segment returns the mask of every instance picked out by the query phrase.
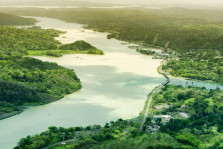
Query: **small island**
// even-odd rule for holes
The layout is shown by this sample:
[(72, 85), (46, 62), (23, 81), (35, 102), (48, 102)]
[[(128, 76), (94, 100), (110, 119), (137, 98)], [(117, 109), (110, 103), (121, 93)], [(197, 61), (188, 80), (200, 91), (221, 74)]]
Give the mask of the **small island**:
[(35, 50), (29, 50), (28, 53), (29, 56), (44, 56), (59, 57), (63, 56), (65, 54), (89, 54), (104, 55), (103, 51), (100, 50), (86, 42), (82, 40), (80, 40), (70, 44), (66, 44), (58, 45), (56, 49), (54, 50), (39, 50), (33, 51)]

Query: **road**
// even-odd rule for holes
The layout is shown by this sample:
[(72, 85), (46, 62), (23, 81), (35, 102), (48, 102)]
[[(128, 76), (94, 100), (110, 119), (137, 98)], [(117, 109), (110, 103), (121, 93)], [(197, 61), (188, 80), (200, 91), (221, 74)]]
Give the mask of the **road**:
[[(167, 80), (161, 85), (160, 85), (155, 89), (153, 90), (149, 98), (149, 102), (148, 102), (146, 110), (144, 115), (143, 120), (140, 127), (140, 130), (141, 132), (146, 121), (146, 117), (147, 118), (149, 113), (150, 107), (153, 97), (153, 96), (155, 93), (160, 91), (163, 86), (167, 85), (170, 81), (169, 77), (168, 77), (162, 69), (162, 65), (158, 68), (158, 72), (162, 74)], [(165, 61), (164, 64), (166, 63)]]
[(71, 140), (67, 140), (55, 143), (46, 147), (42, 148), (43, 149), (49, 149), (53, 147), (57, 146), (61, 144), (61, 146), (64, 142), (65, 144), (69, 143), (74, 142), (74, 139), (69, 139)]

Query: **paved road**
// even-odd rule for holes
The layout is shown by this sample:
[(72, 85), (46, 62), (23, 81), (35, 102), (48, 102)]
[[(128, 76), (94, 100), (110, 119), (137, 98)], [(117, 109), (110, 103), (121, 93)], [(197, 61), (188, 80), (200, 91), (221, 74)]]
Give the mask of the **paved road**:
[(148, 115), (149, 111), (153, 96), (156, 92), (160, 90), (161, 86), (159, 86), (154, 90), (153, 90), (150, 96), (149, 101), (147, 105), (147, 106), (144, 116), (140, 129), (140, 131), (142, 131), (144, 124), (146, 121), (146, 119)]
[(69, 139), (71, 140), (66, 140), (63, 142), (63, 141), (55, 143), (46, 147), (42, 148), (43, 149), (50, 149), (51, 148), (59, 145), (65, 142), (65, 144), (72, 142), (74, 142), (74, 139)]
[[(140, 131), (142, 131), (145, 121), (146, 123), (146, 118), (147, 118), (149, 113), (150, 107), (152, 100), (153, 96), (155, 93), (160, 91), (163, 86), (167, 85), (170, 81), (169, 77), (168, 77), (162, 69), (162, 67), (161, 65), (158, 69), (160, 70), (158, 70), (163, 76), (164, 74), (164, 76), (167, 80), (161, 85), (157, 87), (157, 88), (153, 90), (149, 98), (149, 102), (148, 102), (146, 110), (144, 116), (142, 123), (140, 127)], [(164, 64), (166, 63), (165, 61)]]

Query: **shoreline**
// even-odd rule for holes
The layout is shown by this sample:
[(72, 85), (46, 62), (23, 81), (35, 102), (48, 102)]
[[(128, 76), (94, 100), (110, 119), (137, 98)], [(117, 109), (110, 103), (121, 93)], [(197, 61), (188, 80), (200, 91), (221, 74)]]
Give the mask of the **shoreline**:
[(166, 81), (162, 84), (156, 87), (148, 94), (145, 104), (144, 108), (142, 112), (143, 115), (140, 116), (143, 116), (143, 120), (141, 124), (140, 131), (142, 131), (143, 127), (147, 117), (148, 117), (150, 109), (152, 103), (153, 95), (158, 92), (159, 92), (161, 88), (167, 85), (170, 81), (169, 77), (166, 74), (162, 69), (162, 67), (166, 62), (165, 60), (164, 63), (160, 65), (157, 69), (158, 73), (163, 75), (166, 79)]
[(21, 111), (15, 111), (8, 113), (3, 114), (0, 116), (0, 120), (4, 120), (5, 119), (19, 114), (23, 112), (23, 110), (19, 110)]
[(24, 106), (19, 106), (17, 107), (21, 110), (19, 111), (15, 111), (8, 113), (7, 113), (0, 115), (0, 121), (16, 115), (20, 114), (29, 107), (32, 107), (45, 105), (58, 101), (62, 99), (66, 96), (68, 96), (77, 92), (81, 90), (82, 88), (81, 86), (81, 88), (73, 92), (74, 93), (67, 94), (60, 98), (56, 98), (53, 100), (51, 100), (47, 102), (41, 104), (31, 105), (33, 104)]

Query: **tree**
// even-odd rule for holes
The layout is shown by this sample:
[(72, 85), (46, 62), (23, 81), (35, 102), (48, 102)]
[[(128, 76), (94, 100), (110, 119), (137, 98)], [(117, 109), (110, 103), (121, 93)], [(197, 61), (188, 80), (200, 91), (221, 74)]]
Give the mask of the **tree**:
[(155, 121), (157, 125), (161, 125), (162, 119), (161, 118), (157, 118)]
[(57, 127), (53, 126), (47, 128), (51, 131), (49, 132), (56, 133), (58, 131)]
[(198, 147), (198, 146), (200, 143), (198, 139), (191, 133), (183, 133), (185, 134), (180, 134), (175, 137), (177, 140), (178, 141), (181, 143), (194, 146), (194, 147)]

